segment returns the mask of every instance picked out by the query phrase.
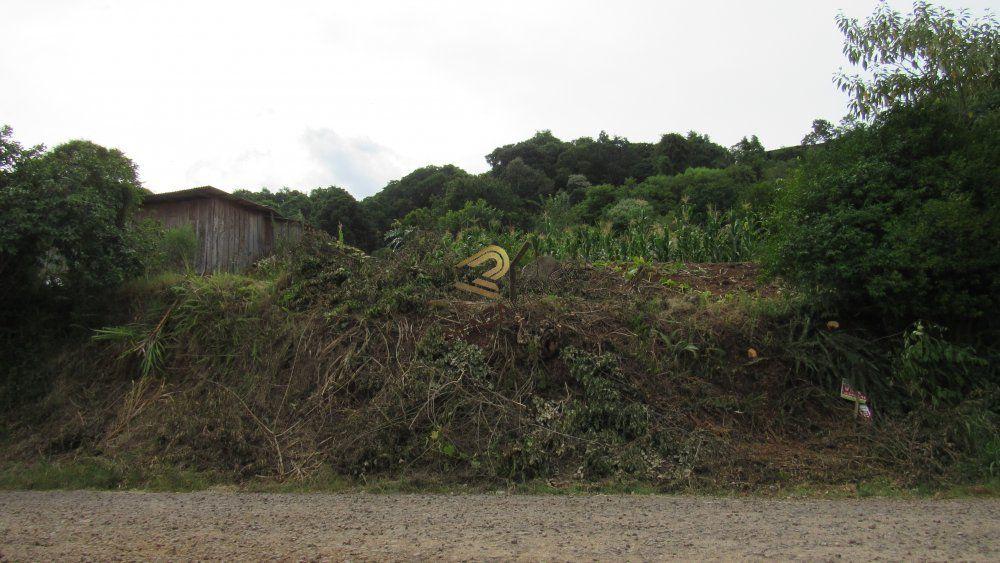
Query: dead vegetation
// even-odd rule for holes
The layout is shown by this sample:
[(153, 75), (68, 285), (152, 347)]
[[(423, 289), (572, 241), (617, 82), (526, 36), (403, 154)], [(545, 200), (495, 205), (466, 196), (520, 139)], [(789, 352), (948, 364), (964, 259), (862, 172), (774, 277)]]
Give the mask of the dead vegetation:
[(400, 251), (372, 257), (323, 239), (310, 240), (293, 255), (263, 261), (250, 276), (163, 277), (130, 287), (120, 324), (52, 359), (55, 386), (43, 402), (11, 413), (4, 455), (25, 462), (97, 455), (134, 466), (164, 465), (217, 474), (228, 480), (303, 479), (323, 469), (350, 476), (434, 474), (457, 480), (646, 481), (662, 489), (757, 489), (779, 483), (846, 483), (883, 476), (905, 484), (943, 479), (963, 454), (960, 449), (927, 433), (917, 418), (879, 419), (873, 428), (857, 422), (834, 390), (842, 371), (860, 375), (878, 358), (864, 356), (850, 335), (811, 325), (797, 317), (795, 300), (773, 285), (760, 285), (750, 264), (593, 265), (568, 263), (521, 273), (518, 296), (494, 302), (470, 301), (450, 288), (458, 256), (437, 238), (416, 236)]

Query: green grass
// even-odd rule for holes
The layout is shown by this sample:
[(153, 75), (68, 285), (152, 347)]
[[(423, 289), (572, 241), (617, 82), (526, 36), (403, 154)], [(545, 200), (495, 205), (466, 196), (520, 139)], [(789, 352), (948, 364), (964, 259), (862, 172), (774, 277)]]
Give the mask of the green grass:
[[(477, 494), (502, 493), (532, 495), (646, 495), (665, 494), (655, 483), (638, 481), (572, 482), (558, 485), (542, 480), (519, 483), (489, 482), (458, 482), (431, 476), (414, 475), (398, 477), (350, 478), (323, 469), (309, 478), (296, 480), (255, 480), (240, 484), (223, 481), (212, 475), (183, 469), (161, 466), (142, 470), (96, 458), (87, 458), (73, 461), (10, 465), (0, 468), (0, 490), (131, 490), (161, 492), (188, 492), (222, 488), (243, 492), (290, 493), (453, 494)], [(1000, 498), (1000, 478), (977, 484), (949, 485), (938, 487), (925, 486), (909, 488), (899, 486), (885, 479), (840, 485), (810, 484), (749, 492), (722, 489), (682, 491), (666, 493), (736, 498), (827, 499), (892, 498)]]
[(0, 490), (137, 490), (181, 492), (203, 490), (213, 485), (214, 481), (210, 475), (179, 468), (163, 466), (146, 469), (132, 468), (96, 457), (72, 461), (58, 462), (42, 462), (30, 464), (11, 464), (0, 469)]
[(40, 463), (29, 465), (16, 464), (0, 470), (0, 488), (8, 490), (15, 489), (38, 490), (69, 489), (117, 489), (122, 482), (122, 475), (111, 465), (94, 460), (66, 463)]

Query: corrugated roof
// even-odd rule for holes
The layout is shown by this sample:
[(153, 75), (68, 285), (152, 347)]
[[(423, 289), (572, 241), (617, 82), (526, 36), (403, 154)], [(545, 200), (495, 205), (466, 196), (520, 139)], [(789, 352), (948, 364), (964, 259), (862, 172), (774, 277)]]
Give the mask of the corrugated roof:
[(295, 221), (282, 215), (278, 211), (268, 206), (239, 197), (211, 186), (203, 186), (184, 190), (146, 195), (142, 200), (143, 205), (150, 203), (174, 202), (195, 199), (221, 198), (232, 202), (238, 205), (264, 213), (273, 214), (274, 218), (283, 221)]

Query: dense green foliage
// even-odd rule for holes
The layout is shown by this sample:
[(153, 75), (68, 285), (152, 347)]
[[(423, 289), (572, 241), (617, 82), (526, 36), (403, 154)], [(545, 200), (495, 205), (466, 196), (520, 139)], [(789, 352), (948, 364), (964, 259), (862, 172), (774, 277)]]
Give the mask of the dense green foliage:
[(274, 192), (264, 188), (257, 192), (243, 189), (235, 190), (233, 194), (246, 199), (269, 206), (287, 218), (302, 221), (308, 221), (312, 218), (315, 207), (307, 194), (286, 187)]
[(378, 246), (379, 238), (371, 220), (353, 196), (343, 188), (332, 186), (323, 188), (316, 188), (308, 194), (287, 188), (272, 192), (265, 188), (258, 192), (246, 190), (235, 190), (233, 194), (271, 207), (287, 218), (298, 220), (319, 228), (336, 237), (342, 237), (348, 243), (357, 247), (370, 250)]
[(481, 175), (469, 175), (454, 167), (426, 167), (388, 185), (386, 189), (360, 203), (382, 233), (387, 232), (394, 220), (411, 227), (436, 228), (453, 231), (490, 226), (538, 230), (544, 222), (551, 231), (555, 201), (560, 206), (558, 224), (563, 227), (580, 224), (598, 226), (609, 222), (616, 231), (639, 222), (648, 225), (668, 223), (689, 202), (694, 210), (690, 218), (703, 222), (709, 213), (770, 206), (776, 182), (791, 170), (784, 158), (772, 158), (753, 135), (730, 151), (693, 132), (685, 136), (667, 133), (658, 144), (634, 143), (602, 133), (597, 140), (586, 138), (564, 143), (546, 130), (524, 141), (496, 149), (486, 157), (493, 170)]
[(120, 152), (85, 141), (72, 141), (46, 151), (41, 147), (25, 149), (13, 139), (9, 126), (0, 131), (0, 302), (0, 406), (15, 397), (25, 398), (37, 390), (37, 382), (44, 379), (35, 368), (45, 346), (57, 341), (77, 324), (103, 317), (108, 295), (125, 281), (143, 272), (152, 246), (147, 229), (136, 228), (131, 218), (142, 196), (135, 165)]
[[(573, 207), (564, 217), (563, 227), (581, 223), (597, 226), (609, 221), (617, 230), (636, 223), (634, 215), (639, 209), (644, 224), (669, 222), (686, 201), (692, 204), (696, 220), (703, 220), (710, 211), (726, 212), (737, 206), (744, 208), (770, 205), (774, 179), (784, 177), (790, 169), (782, 155), (772, 159), (754, 135), (744, 139), (730, 151), (697, 132), (664, 134), (658, 143), (636, 143), (601, 132), (596, 139), (585, 137), (567, 143), (545, 130), (529, 139), (495, 149), (486, 158), (492, 170), (475, 176), (453, 166), (426, 166), (391, 182), (376, 194), (358, 203), (344, 190), (335, 187), (315, 189), (308, 194), (286, 188), (275, 192), (238, 190), (235, 194), (270, 206), (286, 216), (306, 222), (367, 251), (382, 246), (382, 238), (397, 222), (402, 226), (459, 231), (470, 228), (507, 227), (526, 229), (537, 227), (545, 216), (547, 201), (564, 195)], [(761, 182), (766, 176), (773, 184)]]
[(378, 193), (366, 199), (363, 203), (364, 208), (368, 211), (377, 230), (384, 231), (396, 220), (401, 219), (413, 210), (429, 207), (433, 199), (442, 197), (449, 181), (468, 175), (462, 170), (451, 165), (441, 167), (429, 166), (416, 170), (396, 181), (392, 181)]
[(794, 180), (781, 193), (777, 212), (771, 221), (772, 237), (767, 262), (773, 272), (809, 291), (843, 311), (850, 310), (904, 324), (920, 318), (945, 323), (996, 324), (996, 313), (1000, 308), (1000, 171), (1000, 111), (995, 102), (978, 107), (971, 118), (956, 106), (936, 101), (886, 112), (870, 126), (860, 126), (806, 157)]
[[(496, 243), (507, 249), (518, 249), (527, 243), (540, 253), (564, 260), (581, 260), (593, 262), (630, 262), (635, 263), (684, 261), (689, 262), (727, 262), (748, 261), (754, 258), (763, 240), (760, 217), (754, 214), (729, 212), (725, 213), (712, 212), (701, 220), (694, 220), (689, 208), (682, 208), (679, 213), (653, 224), (643, 208), (619, 229), (586, 225), (547, 229), (543, 227), (537, 232), (483, 228), (468, 228), (453, 239), (465, 253), (470, 253), (487, 244)], [(395, 235), (406, 234), (406, 229), (391, 233)], [(627, 204), (642, 200), (621, 200)]]
[(12, 147), (4, 150), (14, 158), (8, 168), (0, 173), (0, 265), (0, 294), (18, 301), (28, 292), (57, 293), (76, 298), (117, 284), (141, 269), (141, 259), (127, 226), (132, 213), (137, 207), (142, 195), (134, 164), (117, 150), (110, 150), (85, 141), (72, 141), (35, 156), (16, 155), (19, 150), (9, 138), (9, 128), (0, 142)]

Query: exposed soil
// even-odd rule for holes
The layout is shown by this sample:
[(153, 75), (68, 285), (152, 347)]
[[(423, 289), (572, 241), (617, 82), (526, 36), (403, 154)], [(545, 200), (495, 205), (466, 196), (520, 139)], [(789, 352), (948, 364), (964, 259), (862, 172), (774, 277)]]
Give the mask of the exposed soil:
[(672, 270), (659, 267), (656, 271), (660, 280), (668, 279), (673, 281), (678, 288), (686, 286), (695, 291), (707, 291), (716, 296), (739, 291), (767, 296), (774, 295), (777, 291), (777, 286), (772, 283), (761, 283), (762, 276), (759, 265), (751, 263), (686, 263)]
[(4, 492), (0, 494), (0, 560), (261, 559), (525, 559), (530, 560), (744, 558), (995, 560), (1000, 556), (1000, 500), (785, 500), (644, 496), (578, 496), (299, 494), (60, 492)]

